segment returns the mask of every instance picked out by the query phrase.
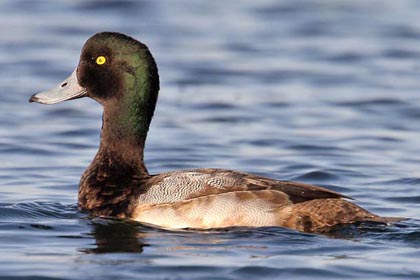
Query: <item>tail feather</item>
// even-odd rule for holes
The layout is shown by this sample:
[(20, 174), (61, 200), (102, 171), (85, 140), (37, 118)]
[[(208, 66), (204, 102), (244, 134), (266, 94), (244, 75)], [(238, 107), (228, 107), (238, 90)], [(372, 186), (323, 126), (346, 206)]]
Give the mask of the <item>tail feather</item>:
[(332, 199), (317, 199), (291, 205), (288, 206), (280, 210), (289, 212), (289, 218), (285, 220), (283, 226), (295, 229), (300, 231), (316, 233), (327, 232), (334, 226), (342, 224), (349, 224), (359, 222), (366, 222), (391, 223), (403, 220), (405, 218), (389, 217), (381, 217), (370, 212), (348, 201), (341, 199)]

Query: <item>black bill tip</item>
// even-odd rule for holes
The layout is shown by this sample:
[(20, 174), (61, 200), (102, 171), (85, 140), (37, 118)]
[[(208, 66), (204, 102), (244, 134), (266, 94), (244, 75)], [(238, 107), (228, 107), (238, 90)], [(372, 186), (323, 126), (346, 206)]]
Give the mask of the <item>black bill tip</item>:
[(39, 99), (35, 96), (37, 95), (35, 94), (31, 96), (29, 100), (29, 103), (36, 102), (38, 102)]

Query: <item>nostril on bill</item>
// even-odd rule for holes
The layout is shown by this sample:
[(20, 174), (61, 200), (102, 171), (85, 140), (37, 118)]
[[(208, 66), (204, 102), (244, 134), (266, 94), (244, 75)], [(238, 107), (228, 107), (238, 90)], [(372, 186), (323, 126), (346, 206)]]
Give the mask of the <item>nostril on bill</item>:
[(65, 83), (61, 84), (61, 88), (65, 87), (66, 85), (67, 87), (68, 82), (63, 82)]

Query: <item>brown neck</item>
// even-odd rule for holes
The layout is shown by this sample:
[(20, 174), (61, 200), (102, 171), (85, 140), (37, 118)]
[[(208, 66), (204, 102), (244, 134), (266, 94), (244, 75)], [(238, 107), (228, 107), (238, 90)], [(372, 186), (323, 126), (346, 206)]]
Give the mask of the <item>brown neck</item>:
[(144, 163), (143, 156), (144, 144), (140, 146), (124, 143), (119, 143), (118, 145), (112, 144), (108, 142), (101, 141), (99, 149), (95, 157), (94, 162), (99, 163), (102, 167), (107, 166), (108, 169), (111, 170), (115, 169), (116, 175), (119, 169), (129, 173), (125, 175), (134, 176), (138, 178), (143, 178), (149, 176), (147, 169)]
[(110, 109), (104, 106), (103, 123), (101, 134), (101, 139), (99, 149), (94, 159), (82, 176), (79, 187), (79, 206), (83, 209), (88, 210), (97, 215), (126, 217), (124, 216), (131, 211), (138, 193), (142, 191), (141, 185), (141, 181), (149, 177), (149, 175), (143, 160), (143, 156), (145, 137), (137, 133), (129, 126), (125, 125), (128, 121), (117, 107), (111, 105)]
[(148, 126), (139, 132), (137, 126), (138, 126), (137, 121), (132, 121), (126, 111), (119, 109), (124, 107), (116, 106), (104, 106), (103, 120), (100, 145), (97, 155), (101, 159), (105, 157), (121, 164), (129, 166), (134, 170), (137, 176), (148, 176), (148, 173), (144, 163), (144, 149), (148, 127)]

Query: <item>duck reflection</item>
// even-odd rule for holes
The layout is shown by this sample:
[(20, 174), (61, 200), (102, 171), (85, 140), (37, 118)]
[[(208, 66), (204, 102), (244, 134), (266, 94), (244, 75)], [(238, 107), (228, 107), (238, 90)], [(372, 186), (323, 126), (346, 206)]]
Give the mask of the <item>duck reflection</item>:
[(145, 236), (142, 232), (145, 228), (139, 224), (140, 223), (124, 220), (99, 218), (91, 220), (92, 231), (91, 234), (95, 239), (95, 243), (96, 247), (94, 248), (81, 249), (80, 251), (87, 253), (101, 254), (102, 253), (143, 253), (143, 247), (149, 246), (143, 242), (142, 236)]

